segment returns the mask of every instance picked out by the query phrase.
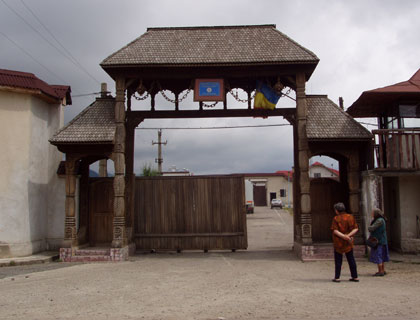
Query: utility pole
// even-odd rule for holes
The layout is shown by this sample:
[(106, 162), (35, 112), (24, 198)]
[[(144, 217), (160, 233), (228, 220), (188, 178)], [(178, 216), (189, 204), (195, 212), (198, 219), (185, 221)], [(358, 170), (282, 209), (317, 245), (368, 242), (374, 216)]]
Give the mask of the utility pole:
[(162, 142), (162, 131), (160, 128), (158, 131), (158, 142), (156, 142), (152, 141), (152, 145), (158, 144), (158, 158), (154, 160), (157, 164), (158, 162), (158, 170), (161, 175), (162, 173), (162, 165), (163, 161), (162, 154), (162, 145), (166, 145), (168, 141)]

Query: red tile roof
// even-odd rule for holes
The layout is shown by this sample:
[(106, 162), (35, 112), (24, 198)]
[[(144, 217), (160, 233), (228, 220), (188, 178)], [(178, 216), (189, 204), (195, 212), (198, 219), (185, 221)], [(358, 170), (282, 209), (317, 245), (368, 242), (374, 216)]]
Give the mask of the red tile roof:
[(40, 91), (41, 93), (53, 98), (61, 100), (66, 96), (66, 102), (69, 106), (71, 103), (71, 90), (70, 86), (62, 85), (50, 85), (38, 78), (34, 74), (23, 72), (10, 70), (0, 69), (0, 86)]
[(326, 169), (338, 176), (339, 176), (339, 171), (332, 168), (329, 168), (323, 164), (319, 162), (316, 162), (312, 164), (311, 167), (316, 166), (324, 167)]

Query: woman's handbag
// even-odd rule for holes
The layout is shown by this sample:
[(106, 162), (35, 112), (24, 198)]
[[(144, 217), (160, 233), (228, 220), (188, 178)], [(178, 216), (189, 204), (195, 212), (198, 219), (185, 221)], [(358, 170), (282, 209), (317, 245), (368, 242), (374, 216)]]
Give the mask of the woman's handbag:
[(369, 237), (366, 241), (366, 243), (369, 247), (374, 248), (376, 248), (378, 245), (378, 239), (376, 237), (370, 236)]

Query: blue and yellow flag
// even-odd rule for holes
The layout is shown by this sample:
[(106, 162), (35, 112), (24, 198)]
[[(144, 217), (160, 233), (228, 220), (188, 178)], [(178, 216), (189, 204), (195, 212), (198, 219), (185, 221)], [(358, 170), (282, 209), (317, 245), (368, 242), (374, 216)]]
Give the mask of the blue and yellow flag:
[(254, 103), (254, 109), (268, 109), (273, 110), (281, 96), (277, 94), (274, 90), (262, 82), (261, 81), (257, 81), (256, 94), (255, 93)]

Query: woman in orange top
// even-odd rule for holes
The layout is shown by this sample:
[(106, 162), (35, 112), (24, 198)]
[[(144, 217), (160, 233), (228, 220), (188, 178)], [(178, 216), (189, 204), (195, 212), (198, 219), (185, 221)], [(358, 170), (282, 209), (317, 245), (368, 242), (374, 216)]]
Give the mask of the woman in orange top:
[(333, 219), (331, 227), (334, 249), (335, 271), (335, 278), (331, 281), (336, 282), (340, 282), (340, 278), (343, 254), (345, 254), (348, 262), (351, 274), (350, 281), (357, 282), (359, 281), (357, 271), (357, 267), (353, 252), (353, 237), (358, 231), (358, 226), (353, 216), (345, 212), (346, 209), (343, 203), (335, 203), (334, 208), (336, 215)]

